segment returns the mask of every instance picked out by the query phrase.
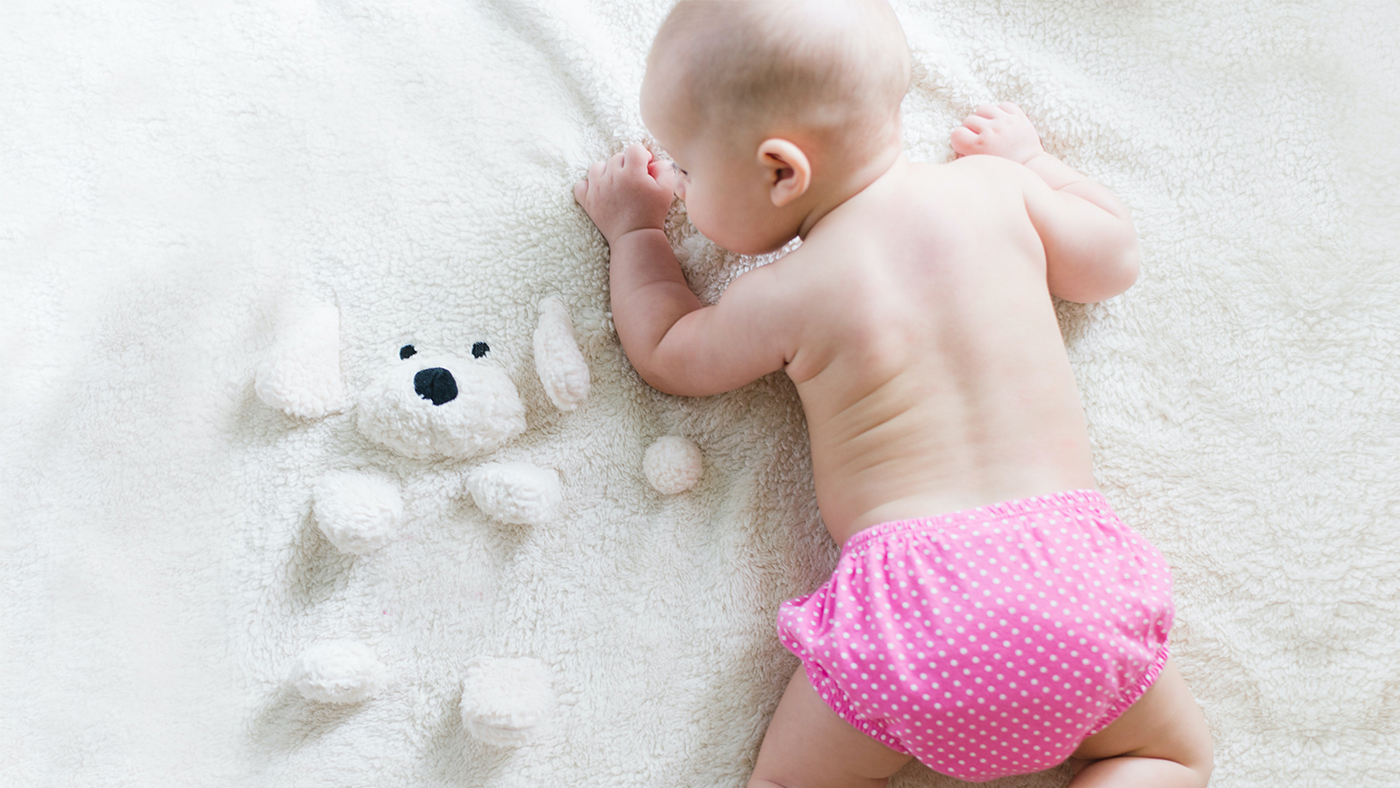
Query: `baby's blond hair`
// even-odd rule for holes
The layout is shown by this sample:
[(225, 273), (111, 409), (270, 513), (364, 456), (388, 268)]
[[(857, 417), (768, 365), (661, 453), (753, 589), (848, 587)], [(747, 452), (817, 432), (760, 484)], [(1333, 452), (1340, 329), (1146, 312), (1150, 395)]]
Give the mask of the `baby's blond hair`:
[(680, 0), (664, 21), (656, 37), (648, 62), (649, 71), (664, 63), (680, 67), (667, 81), (682, 97), (693, 125), (747, 128), (765, 134), (791, 125), (828, 137), (844, 146), (861, 146), (897, 126), (898, 108), (911, 80), (910, 56), (901, 27), (885, 0)]

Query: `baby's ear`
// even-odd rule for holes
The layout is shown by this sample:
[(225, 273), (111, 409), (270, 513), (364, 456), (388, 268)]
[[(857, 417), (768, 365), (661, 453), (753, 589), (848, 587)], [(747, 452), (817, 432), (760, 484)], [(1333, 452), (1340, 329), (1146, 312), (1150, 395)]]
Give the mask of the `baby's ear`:
[(771, 200), (776, 207), (784, 207), (802, 196), (810, 188), (811, 176), (811, 165), (805, 153), (794, 143), (780, 138), (770, 138), (763, 141), (758, 148), (757, 157), (760, 164), (767, 172)]

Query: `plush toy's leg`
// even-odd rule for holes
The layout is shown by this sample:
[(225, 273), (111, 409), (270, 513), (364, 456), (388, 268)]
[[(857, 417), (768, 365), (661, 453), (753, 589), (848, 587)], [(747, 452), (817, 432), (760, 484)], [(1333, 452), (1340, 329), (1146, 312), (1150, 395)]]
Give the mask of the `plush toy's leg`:
[(551, 686), (548, 668), (539, 659), (479, 657), (468, 663), (463, 688), (461, 711), (464, 726), (476, 739), (499, 746), (513, 746), (529, 742), (537, 736), (555, 708), (555, 696)]
[(466, 478), (465, 490), (481, 510), (493, 519), (514, 524), (544, 525), (555, 515), (562, 500), (562, 491), (557, 471), (538, 467), (528, 463), (492, 463), (476, 467)]
[(289, 680), (303, 697), (317, 702), (339, 704), (351, 704), (366, 700), (384, 685), (386, 670), (368, 647), (358, 642), (339, 640), (332, 640), (315, 644), (302, 652), (292, 669)]
[(316, 484), (313, 495), (313, 510), (318, 527), (332, 544), (342, 551), (357, 554), (367, 554), (382, 547), (394, 539), (403, 513), (403, 506), (397, 485), (387, 478), (376, 474), (352, 471), (339, 471), (326, 473)]

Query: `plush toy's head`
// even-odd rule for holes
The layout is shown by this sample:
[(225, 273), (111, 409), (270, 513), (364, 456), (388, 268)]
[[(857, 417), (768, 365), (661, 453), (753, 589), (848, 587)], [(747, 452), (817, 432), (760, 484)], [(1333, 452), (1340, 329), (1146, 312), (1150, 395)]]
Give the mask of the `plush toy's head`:
[(413, 344), (400, 347), (398, 363), (386, 366), (364, 389), (357, 408), (357, 427), (365, 436), (403, 455), (421, 459), (447, 458), (464, 459), (495, 450), (525, 430), (524, 407), (510, 378), (490, 357), (490, 346), (485, 342), (475, 342), (470, 358), (420, 352)]
[[(525, 409), (515, 384), (494, 357), (487, 341), (476, 341), (460, 355), (438, 353), (410, 344), (400, 346), (353, 400), (357, 429), (373, 441), (403, 455), (418, 459), (469, 459), (495, 451), (525, 430)], [(341, 376), (339, 352), (339, 311), (334, 305), (322, 304), (309, 309), (280, 336), (256, 372), (255, 393), (269, 405), (299, 419), (315, 420), (352, 407)], [(588, 397), (589, 370), (574, 338), (572, 321), (562, 301), (552, 296), (541, 301), (539, 322), (533, 336), (535, 370), (549, 399), (561, 411), (573, 411)]]

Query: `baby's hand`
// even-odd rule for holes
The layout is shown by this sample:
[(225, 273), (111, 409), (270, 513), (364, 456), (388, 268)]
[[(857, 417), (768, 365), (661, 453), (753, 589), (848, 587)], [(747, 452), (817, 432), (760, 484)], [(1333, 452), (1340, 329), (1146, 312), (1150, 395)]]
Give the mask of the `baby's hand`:
[(647, 149), (639, 144), (633, 144), (623, 153), (618, 154), (606, 162), (598, 162), (591, 166), (586, 179), (574, 184), (574, 196), (610, 244), (627, 233), (639, 229), (662, 229), (672, 202), (676, 176), (672, 163), (655, 160)]
[(1023, 164), (1043, 151), (1041, 141), (1031, 122), (1020, 108), (1008, 101), (999, 105), (985, 105), (978, 107), (975, 113), (964, 120), (963, 125), (953, 130), (951, 137), (952, 148), (960, 156), (980, 154), (997, 156)]

